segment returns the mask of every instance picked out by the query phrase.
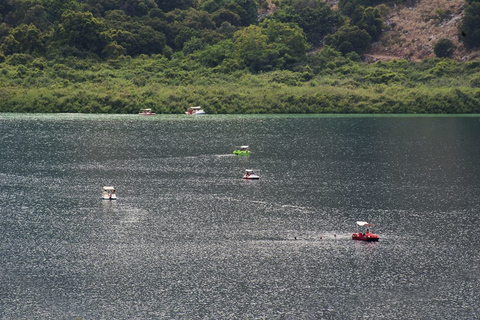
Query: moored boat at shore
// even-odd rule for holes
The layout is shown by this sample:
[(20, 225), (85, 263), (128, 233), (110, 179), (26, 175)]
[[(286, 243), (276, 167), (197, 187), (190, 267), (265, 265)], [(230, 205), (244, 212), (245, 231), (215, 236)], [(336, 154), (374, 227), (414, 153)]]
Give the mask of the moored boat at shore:
[(194, 106), (196, 107), (189, 107), (185, 113), (187, 115), (204, 115), (206, 114), (204, 110), (199, 106)]
[(146, 115), (144, 116), (156, 115), (154, 114), (156, 113), (152, 112), (152, 109), (141, 109), (139, 113), (139, 115)]

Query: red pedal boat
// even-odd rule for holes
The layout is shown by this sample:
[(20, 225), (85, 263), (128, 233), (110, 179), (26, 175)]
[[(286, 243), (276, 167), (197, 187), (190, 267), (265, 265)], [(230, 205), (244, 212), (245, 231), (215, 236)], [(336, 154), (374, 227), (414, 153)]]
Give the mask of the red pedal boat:
[(352, 239), (354, 240), (358, 240), (371, 242), (380, 240), (378, 235), (371, 232), (369, 228), (375, 227), (374, 226), (374, 225), (367, 222), (361, 221), (356, 221), (357, 225), (367, 228), (365, 232), (364, 233), (360, 232), (352, 234)]

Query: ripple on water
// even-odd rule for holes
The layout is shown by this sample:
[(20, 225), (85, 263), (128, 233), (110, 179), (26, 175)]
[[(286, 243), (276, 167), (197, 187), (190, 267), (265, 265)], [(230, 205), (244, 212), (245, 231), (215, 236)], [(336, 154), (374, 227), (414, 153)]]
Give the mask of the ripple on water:
[[(477, 118), (322, 117), (288, 116), (216, 116), (194, 119), (176, 116), (153, 117), (77, 115), (0, 115), (0, 195), (2, 276), (2, 319), (22, 318), (147, 319), (171, 318), (178, 319), (282, 318), (289, 319), (385, 318), (389, 319), (440, 318), (474, 319), (480, 317), (476, 294), (479, 284), (478, 225), (479, 128)], [(377, 244), (351, 241), (357, 219), (373, 222), (381, 240)], [(100, 201), (101, 186), (108, 184), (117, 187), (118, 201)], [(239, 144), (249, 144), (253, 153), (248, 157), (232, 157), (231, 152)], [(261, 169), (260, 181), (243, 181), (242, 176), (245, 168)]]

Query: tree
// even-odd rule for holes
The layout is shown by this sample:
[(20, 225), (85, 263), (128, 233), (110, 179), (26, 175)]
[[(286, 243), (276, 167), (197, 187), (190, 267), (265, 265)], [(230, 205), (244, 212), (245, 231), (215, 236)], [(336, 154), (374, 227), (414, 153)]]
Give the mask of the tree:
[(131, 19), (130, 17), (126, 15), (124, 11), (120, 10), (112, 10), (107, 13), (105, 17), (105, 21), (107, 24), (108, 28), (119, 29), (123, 29), (127, 27), (128, 23)]
[(44, 7), (40, 5), (36, 5), (30, 8), (29, 8), (25, 14), (24, 20), (25, 24), (28, 24), (32, 23), (38, 28), (43, 31), (45, 31), (49, 30), (52, 24), (48, 19), (47, 17), (47, 13)]
[(207, 66), (212, 68), (217, 66), (223, 63), (234, 51), (234, 45), (231, 39), (227, 39), (229, 40), (224, 40), (212, 45), (207, 46), (204, 50), (198, 53), (198, 57), (200, 62)]
[(220, 27), (223, 22), (227, 22), (231, 24), (232, 25), (237, 26), (241, 25), (241, 19), (239, 15), (227, 9), (222, 9), (212, 14), (212, 18), (215, 22), (216, 26)]
[(215, 24), (210, 14), (204, 11), (198, 10), (191, 8), (187, 11), (187, 13), (185, 19), (183, 22), (184, 25), (191, 28), (202, 29), (215, 29)]
[(183, 48), (183, 52), (186, 54), (190, 54), (197, 51), (204, 49), (206, 45), (204, 41), (201, 39), (197, 37), (192, 37), (191, 39), (184, 43)]
[[(115, 29), (111, 29), (107, 32), (108, 34), (107, 36), (113, 41), (109, 44), (114, 43), (119, 46), (120, 46), (126, 50), (126, 54), (133, 55), (137, 54), (137, 49), (138, 45), (136, 39), (136, 37), (132, 32), (124, 30)], [(116, 48), (114, 47), (110, 49), (109, 50)]]
[(212, 14), (217, 25), (218, 28), (222, 22), (227, 21), (233, 25), (248, 26), (257, 22), (258, 12), (255, 0), (204, 0), (206, 1), (201, 1), (200, 8)]
[(197, 0), (174, 0), (176, 1), (168, 0), (156, 0), (155, 2), (157, 3), (158, 7), (159, 8), (165, 12), (168, 12), (177, 9), (185, 10), (189, 8), (194, 7), (197, 2)]
[(480, 2), (471, 2), (470, 4), (466, 5), (464, 11), (464, 15), (459, 27), (459, 40), (463, 42), (467, 48), (476, 48), (480, 47)]
[(357, 7), (361, 6), (366, 7), (371, 6), (375, 6), (380, 4), (386, 2), (385, 0), (339, 0), (338, 5), (339, 8), (341, 12), (348, 16), (351, 16), (357, 8)]
[(200, 5), (200, 9), (204, 10), (210, 13), (213, 13), (222, 9), (226, 7), (225, 6), (227, 2), (227, 0), (203, 0)]
[(236, 30), (235, 26), (234, 26), (228, 22), (224, 21), (217, 30), (218, 32), (218, 33), (231, 37)]
[(123, 5), (121, 5), (120, 9), (124, 11), (127, 15), (132, 16), (144, 16), (148, 14), (150, 9), (158, 8), (156, 3), (152, 0), (126, 0)]
[(295, 23), (303, 29), (309, 42), (315, 45), (321, 44), (325, 35), (332, 33), (343, 23), (343, 18), (339, 15), (337, 11), (331, 9), (324, 1), (318, 0), (289, 0), (282, 3), (281, 9), (267, 19), (272, 19), (286, 23)]
[(47, 14), (47, 18), (51, 23), (56, 22), (61, 20), (63, 13), (69, 10), (74, 11), (80, 8), (80, 2), (76, 0), (39, 0), (40, 4), (44, 7)]
[(9, 55), (15, 53), (25, 53), (30, 54), (36, 52), (41, 52), (45, 49), (44, 36), (40, 30), (33, 24), (28, 25), (24, 24), (12, 29), (9, 36), (4, 40), (1, 47), (5, 54)]
[(456, 48), (452, 41), (448, 39), (441, 39), (435, 44), (434, 48), (434, 52), (437, 57), (442, 58), (450, 58), (453, 54)]
[(114, 42), (109, 43), (105, 48), (102, 53), (105, 58), (110, 59), (115, 59), (126, 54), (126, 49), (122, 46), (118, 44), (114, 41)]
[(268, 36), (269, 42), (278, 49), (281, 56), (288, 56), (292, 61), (297, 61), (304, 56), (309, 48), (305, 34), (301, 28), (295, 24), (288, 24), (279, 22), (272, 20), (266, 20), (259, 25), (262, 27), (262, 33)]
[(7, 25), (6, 23), (1, 23), (0, 26), (0, 40), (4, 37), (8, 36), (10, 33), (10, 29)]
[(105, 24), (101, 21), (93, 17), (92, 13), (88, 12), (79, 12), (68, 10), (62, 15), (61, 22), (55, 32), (55, 38), (56, 40), (83, 51), (89, 51), (100, 55), (101, 53), (109, 41), (106, 38), (104, 32), (106, 28)]
[(155, 30), (150, 27), (139, 22), (132, 22), (127, 25), (125, 29), (111, 29), (106, 33), (108, 37), (119, 45), (126, 49), (127, 54), (134, 56), (141, 54), (161, 54), (165, 48), (166, 44), (166, 38), (163, 33)]
[[(0, 10), (3, 11), (3, 21), (11, 27), (16, 27), (22, 24), (25, 24), (25, 19), (26, 13), (32, 5), (31, 3), (23, 0), (9, 0), (7, 1), (3, 0), (2, 2), (7, 2), (7, 4), (0, 4)], [(3, 5), (3, 10), (2, 8)]]
[(197, 38), (200, 36), (200, 32), (196, 29), (185, 27), (178, 34), (175, 38), (174, 42), (177, 49), (181, 50), (183, 47), (184, 43), (188, 42), (191, 39), (195, 37)]
[(2, 50), (4, 54), (9, 55), (21, 52), (20, 48), (20, 44), (15, 38), (13, 35), (9, 35), (3, 39), (2, 43), (0, 46), (1, 52)]
[(361, 29), (366, 30), (371, 37), (373, 41), (377, 41), (382, 33), (383, 31), (383, 20), (378, 9), (373, 7), (367, 7), (359, 6), (355, 11), (352, 17), (351, 24), (357, 26)]
[(120, 3), (124, 1), (122, 0), (87, 0), (87, 4), (92, 8), (96, 8), (98, 11), (100, 15), (104, 16), (106, 12), (114, 10), (119, 10), (121, 6), (121, 4)]
[[(233, 4), (227, 8), (236, 13), (242, 18), (242, 25), (245, 26), (251, 25), (256, 23), (258, 18), (258, 9), (255, 0), (235, 0)], [(243, 17), (241, 12), (239, 12), (244, 10), (245, 14)]]
[(238, 31), (234, 35), (234, 44), (235, 48), (232, 54), (237, 61), (239, 65), (243, 65), (253, 72), (263, 71), (280, 68), (288, 67), (300, 59), (305, 56), (306, 51), (309, 47), (303, 30), (297, 26), (293, 24), (282, 23), (274, 20), (266, 20), (258, 26), (253, 25)]
[(350, 26), (346, 25), (339, 29), (335, 34), (327, 36), (325, 39), (325, 43), (333, 47), (344, 54), (354, 51), (360, 54), (364, 53), (370, 48), (370, 44), (372, 39), (366, 31), (361, 29), (356, 26)]
[(261, 28), (254, 25), (250, 26), (238, 31), (234, 35), (234, 41), (235, 49), (234, 51), (235, 59), (252, 71), (259, 71), (265, 68), (268, 63), (268, 37), (262, 33)]

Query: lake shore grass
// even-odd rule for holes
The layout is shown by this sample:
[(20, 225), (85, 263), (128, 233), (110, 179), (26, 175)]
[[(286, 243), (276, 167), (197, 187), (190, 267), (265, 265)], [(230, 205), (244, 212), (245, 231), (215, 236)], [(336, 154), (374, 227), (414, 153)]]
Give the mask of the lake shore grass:
[(143, 108), (151, 108), (158, 114), (172, 114), (183, 113), (188, 106), (200, 105), (210, 114), (275, 114), (279, 113), (300, 114), (339, 114), (348, 113), (371, 114), (470, 114), (480, 113), (480, 63), (460, 63), (443, 59), (433, 59), (418, 63), (403, 61), (372, 64), (351, 61), (345, 58), (337, 58), (333, 66), (311, 65), (301, 65), (294, 71), (277, 71), (255, 74), (245, 71), (223, 73), (213, 68), (206, 68), (191, 59), (169, 60), (161, 56), (127, 58), (106, 62), (70, 59), (65, 61), (47, 61), (43, 58), (6, 61), (0, 64), (0, 112), (85, 113), (109, 113), (132, 114)]

